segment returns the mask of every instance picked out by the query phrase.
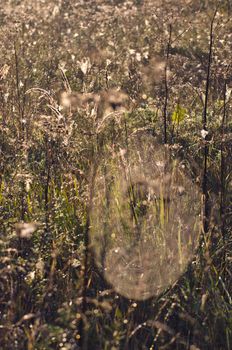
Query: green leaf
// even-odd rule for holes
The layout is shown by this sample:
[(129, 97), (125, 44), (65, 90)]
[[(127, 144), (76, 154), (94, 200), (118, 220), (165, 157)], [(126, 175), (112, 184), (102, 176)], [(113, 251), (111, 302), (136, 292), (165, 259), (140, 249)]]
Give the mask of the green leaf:
[(183, 121), (187, 113), (187, 109), (182, 107), (178, 104), (177, 105), (173, 113), (172, 114), (172, 122), (175, 123), (179, 124), (179, 123)]
[(115, 313), (116, 318), (121, 319), (122, 319), (123, 316), (121, 310), (120, 311), (119, 307), (117, 307)]
[(219, 99), (217, 99), (215, 103), (215, 107), (219, 109), (221, 109), (223, 107), (224, 103), (224, 101)]

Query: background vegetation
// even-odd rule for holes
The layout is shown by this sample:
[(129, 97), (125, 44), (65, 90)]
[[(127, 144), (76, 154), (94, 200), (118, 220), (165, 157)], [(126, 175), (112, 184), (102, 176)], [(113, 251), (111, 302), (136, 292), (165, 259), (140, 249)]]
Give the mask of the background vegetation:
[[(1, 48), (0, 53), (0, 251), (0, 348), (6, 350), (59, 349), (63, 350), (86, 349), (232, 349), (231, 226), (232, 170), (231, 147), (232, 123), (231, 114), (232, 106), (231, 95), (232, 9), (230, 1), (198, 0), (161, 1), (79, 0), (1, 0), (0, 11)], [(166, 144), (172, 156), (178, 158), (188, 175), (202, 193), (202, 237), (195, 257), (179, 280), (159, 295), (144, 301), (131, 300), (118, 295), (104, 279), (95, 263), (88, 245), (89, 211), (89, 197), (93, 166), (102, 156), (102, 150), (117, 144), (126, 121), (128, 137), (141, 130), (153, 137), (156, 142)]]

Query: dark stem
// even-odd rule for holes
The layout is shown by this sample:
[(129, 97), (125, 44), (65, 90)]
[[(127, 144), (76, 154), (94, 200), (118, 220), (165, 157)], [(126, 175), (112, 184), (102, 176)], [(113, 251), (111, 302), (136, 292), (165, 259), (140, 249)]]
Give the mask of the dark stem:
[[(125, 129), (125, 138), (126, 148), (127, 152), (126, 153), (128, 168), (128, 177), (129, 186), (128, 195), (130, 200), (130, 204), (132, 212), (132, 216), (133, 216), (135, 222), (137, 239), (138, 241), (140, 238), (140, 233), (138, 220), (135, 209), (136, 197), (134, 191), (133, 183), (132, 180), (132, 176), (130, 166), (129, 144), (128, 139), (129, 139), (128, 134), (127, 123), (125, 119), (124, 123)], [(126, 176), (126, 169), (124, 168), (125, 178)]]
[[(20, 134), (22, 144), (23, 152), (27, 152), (24, 148), (24, 144), (26, 140), (25, 128), (24, 119), (24, 111), (26, 100), (26, 93), (25, 95), (26, 87), (26, 81), (25, 79), (24, 85), (23, 100), (22, 97), (20, 86), (20, 69), (18, 52), (17, 50), (16, 43), (14, 40), (14, 47), (15, 69), (16, 89), (17, 97), (18, 111), (20, 119), (20, 125), (21, 127)], [(20, 219), (21, 221), (25, 221), (26, 208), (25, 193), (26, 192), (24, 179), (23, 181), (22, 179), (21, 188), (21, 210)], [(22, 164), (22, 168), (24, 168), (25, 162), (23, 159)]]
[(45, 173), (45, 178), (44, 197), (44, 201), (45, 221), (44, 237), (41, 239), (41, 249), (46, 249), (47, 243), (48, 243), (49, 223), (49, 189), (50, 185), (51, 169), (51, 165), (50, 154), (51, 152), (50, 147), (50, 143), (48, 139), (48, 137), (46, 134), (45, 141), (46, 154)]
[(170, 52), (171, 46), (172, 29), (172, 25), (170, 23), (169, 30), (169, 37), (167, 47), (166, 59), (165, 70), (164, 80), (165, 88), (165, 97), (163, 114), (164, 126), (164, 144), (167, 144), (167, 108), (169, 95), (168, 78), (167, 74), (169, 59)]
[[(209, 203), (208, 180), (208, 157), (209, 149), (207, 136), (206, 135), (205, 140), (203, 154), (203, 175), (202, 184), (203, 206), (203, 233), (207, 233), (209, 229), (209, 218), (210, 208)], [(208, 101), (210, 84), (211, 66), (212, 62), (213, 46), (213, 27), (215, 18), (217, 13), (217, 9), (216, 9), (212, 18), (210, 28), (210, 39), (208, 57), (207, 73), (205, 93), (205, 99), (204, 106), (202, 123), (203, 125), (203, 130), (207, 131), (207, 123)]]
[(210, 83), (211, 65), (212, 61), (213, 47), (213, 26), (216, 14), (217, 14), (217, 8), (214, 13), (213, 17), (211, 21), (210, 32), (210, 36), (209, 51), (208, 55), (207, 74), (206, 83), (205, 96), (205, 100), (203, 114), (203, 119), (202, 121), (203, 125), (203, 129), (206, 130), (207, 126), (207, 118), (208, 102)]
[(221, 162), (220, 169), (221, 167), (220, 178), (221, 187), (220, 196), (220, 210), (221, 228), (223, 243), (225, 243), (225, 177), (226, 173), (225, 152), (225, 139), (224, 141), (225, 135), (225, 131), (226, 111), (226, 92), (227, 86), (225, 81), (224, 85), (223, 98), (223, 111), (221, 129)]
[(93, 161), (93, 168), (91, 177), (90, 186), (89, 199), (86, 212), (86, 221), (84, 233), (84, 265), (83, 278), (82, 295), (81, 314), (82, 316), (80, 320), (78, 329), (80, 338), (79, 343), (81, 349), (83, 350), (87, 349), (87, 341), (85, 331), (85, 325), (84, 318), (85, 318), (88, 305), (87, 299), (88, 285), (89, 280), (90, 260), (90, 239), (89, 235), (90, 221), (90, 216), (92, 207), (96, 176), (98, 167), (97, 162)]
[[(22, 116), (21, 99), (20, 85), (19, 68), (19, 63), (18, 54), (16, 46), (16, 44), (14, 41), (14, 48), (15, 64), (16, 82), (16, 89), (18, 101), (18, 106), (19, 114), (22, 120)], [(23, 129), (23, 124), (21, 119), (21, 125)]]
[(44, 192), (45, 200), (45, 229), (46, 233), (48, 232), (49, 222), (49, 192), (50, 176), (50, 165), (48, 165), (47, 170), (46, 178), (45, 189), (45, 194)]

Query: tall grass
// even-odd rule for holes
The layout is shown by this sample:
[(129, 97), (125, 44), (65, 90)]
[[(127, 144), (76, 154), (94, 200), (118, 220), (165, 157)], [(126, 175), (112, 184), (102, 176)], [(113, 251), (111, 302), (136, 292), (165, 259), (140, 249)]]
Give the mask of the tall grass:
[[(0, 67), (0, 300), (0, 348), (5, 350), (58, 349), (230, 349), (232, 342), (231, 295), (231, 186), (232, 182), (231, 139), (231, 8), (228, 1), (138, 1), (29, 1), (2, 0), (0, 11), (1, 34)], [(198, 243), (200, 210), (204, 210), (203, 223), (204, 239)], [(198, 195), (202, 191), (204, 201), (201, 206)]]

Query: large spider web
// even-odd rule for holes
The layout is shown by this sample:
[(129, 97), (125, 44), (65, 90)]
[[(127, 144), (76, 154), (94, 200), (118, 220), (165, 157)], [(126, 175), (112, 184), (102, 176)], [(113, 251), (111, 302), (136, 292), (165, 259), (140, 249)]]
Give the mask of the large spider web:
[(90, 230), (91, 246), (94, 252), (97, 264), (106, 279), (119, 294), (131, 299), (144, 300), (152, 296), (160, 294), (163, 290), (173, 284), (185, 270), (194, 255), (197, 246), (201, 226), (200, 213), (200, 201), (198, 189), (185, 174), (180, 162), (171, 159), (167, 148), (156, 144), (153, 137), (144, 136), (140, 137), (132, 137), (125, 146), (108, 152), (98, 167), (91, 213), (91, 225)]

